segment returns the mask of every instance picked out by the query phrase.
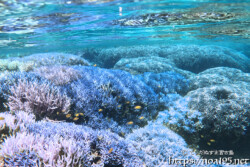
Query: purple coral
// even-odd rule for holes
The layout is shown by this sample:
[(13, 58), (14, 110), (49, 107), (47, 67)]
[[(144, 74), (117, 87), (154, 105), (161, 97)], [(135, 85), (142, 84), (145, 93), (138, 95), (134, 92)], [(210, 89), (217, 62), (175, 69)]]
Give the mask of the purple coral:
[(35, 80), (36, 81), (31, 81), (23, 79), (18, 79), (16, 84), (15, 82), (14, 85), (10, 87), (10, 94), (8, 98), (8, 102), (7, 104), (9, 107), (11, 111), (18, 111), (20, 110), (25, 111), (31, 113), (33, 112), (36, 116), (39, 119), (45, 116), (46, 116), (50, 117), (54, 115), (58, 112), (62, 112), (66, 113), (69, 111), (70, 107), (70, 98), (65, 94), (60, 93), (60, 89), (56, 87), (45, 81), (42, 83)]
[[(38, 157), (40, 163), (45, 166), (60, 167), (70, 167), (74, 166), (87, 167), (119, 166), (134, 167), (143, 167), (142, 161), (138, 157), (133, 147), (129, 146), (125, 141), (117, 135), (106, 131), (96, 131), (84, 126), (76, 125), (69, 123), (54, 123), (42, 121), (27, 125), (27, 133), (19, 133), (15, 136), (8, 137), (5, 142), (4, 142), (0, 151), (0, 156), (4, 156), (5, 162), (14, 163), (16, 159), (22, 161), (22, 156), (29, 156), (30, 153), (35, 153), (37, 157), (31, 156), (36, 161)], [(24, 151), (26, 154), (22, 154)]]
[(70, 67), (66, 66), (43, 66), (45, 67), (41, 67), (35, 70), (34, 72), (47, 79), (54, 83), (56, 85), (63, 85), (71, 82), (81, 77), (80, 73), (76, 70)]

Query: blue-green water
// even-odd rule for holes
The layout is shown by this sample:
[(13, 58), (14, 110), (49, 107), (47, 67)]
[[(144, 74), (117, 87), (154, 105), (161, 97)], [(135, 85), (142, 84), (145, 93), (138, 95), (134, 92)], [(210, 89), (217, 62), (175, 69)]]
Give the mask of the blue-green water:
[(0, 0), (0, 166), (96, 167), (166, 167), (173, 165), (204, 166), (209, 163), (217, 166), (236, 165), (249, 166), (250, 162), (250, 18), (250, 0), (80, 0)]
[[(108, 47), (143, 45), (157, 45), (162, 44), (166, 45), (173, 44), (210, 44), (231, 47), (249, 55), (249, 26), (250, 2), (247, 0), (237, 0), (233, 1), (219, 0), (181, 0), (177, 1), (167, 0), (149, 0), (143, 1), (137, 0), (97, 1), (77, 0), (67, 1), (59, 0), (45, 1), (41, 0), (29, 1), (22, 0), (17, 2), (13, 0), (9, 1), (2, 0), (0, 3), (0, 43), (1, 55), (26, 55), (32, 53), (54, 51), (73, 52), (77, 52), (84, 48), (93, 47), (97, 48)], [(171, 23), (142, 26), (123, 26), (118, 24), (114, 24), (114, 21), (153, 13), (186, 14), (190, 16), (190, 19), (179, 18), (179, 20), (173, 21)], [(230, 15), (229, 17), (217, 18), (213, 19), (205, 17), (206, 13), (217, 15), (224, 14)], [(202, 19), (194, 16), (202, 15)], [(123, 8), (120, 12), (118, 8)]]

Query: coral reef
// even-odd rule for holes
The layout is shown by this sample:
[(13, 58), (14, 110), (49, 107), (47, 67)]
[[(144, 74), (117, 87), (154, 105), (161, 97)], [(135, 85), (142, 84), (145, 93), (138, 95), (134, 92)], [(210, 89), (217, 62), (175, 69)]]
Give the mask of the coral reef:
[(156, 56), (166, 58), (173, 62), (175, 66), (181, 69), (197, 73), (201, 72), (209, 68), (218, 67), (228, 67), (237, 68), (245, 72), (249, 72), (250, 62), (249, 58), (243, 54), (232, 49), (224, 47), (209, 45), (200, 46), (198, 45), (165, 45), (161, 46), (142, 46), (126, 47), (122, 47), (94, 50), (85, 50), (83, 53), (83, 57), (95, 62), (101, 66), (108, 68), (112, 68), (121, 58), (126, 58), (147, 57)]
[[(175, 97), (176, 99), (172, 101), (168, 108), (168, 110), (166, 110), (159, 112), (157, 119), (158, 122), (160, 122), (164, 123), (168, 127), (173, 130), (177, 133), (182, 135), (183, 136), (187, 136), (189, 135), (185, 133), (193, 134), (198, 132), (202, 126), (202, 115), (199, 111), (195, 110), (191, 110), (188, 107), (189, 98), (184, 98), (180, 96), (176, 95)], [(190, 140), (194, 140), (192, 138), (188, 139), (184, 138), (189, 142), (189, 145), (191, 142), (196, 143)]]
[(34, 70), (34, 74), (35, 73), (49, 80), (56, 85), (64, 85), (69, 83), (75, 80), (76, 80), (81, 77), (80, 73), (72, 68), (68, 66), (44, 66), (39, 68), (38, 68)]
[(11, 111), (20, 111), (20, 110), (35, 114), (37, 119), (41, 119), (44, 117), (48, 117), (53, 118), (58, 117), (59, 114), (67, 114), (70, 109), (71, 99), (57, 87), (48, 81), (37, 76), (33, 74), (27, 73), (23, 73), (17, 72), (7, 76), (1, 82), (2, 91), (4, 95), (7, 100), (6, 104)]
[[(129, 74), (129, 73), (119, 70), (110, 70), (93, 67), (75, 67), (73, 68), (79, 71), (82, 77), (78, 80), (74, 81), (66, 87), (67, 93), (71, 96), (74, 108), (78, 112), (82, 112), (87, 120), (100, 118), (101, 121), (103, 117), (112, 118), (120, 124), (130, 127), (137, 125), (145, 125), (146, 121), (154, 118), (157, 114), (158, 101), (158, 97), (153, 90), (142, 81), (136, 77)], [(138, 119), (142, 117), (146, 119)], [(130, 122), (129, 125), (126, 123)]]
[(159, 120), (162, 120), (170, 128), (185, 138), (187, 142), (195, 147), (198, 145), (200, 149), (224, 149), (235, 150), (235, 156), (243, 155), (244, 156), (248, 156), (248, 152), (249, 140), (248, 141), (250, 135), (249, 130), (250, 107), (249, 104), (250, 99), (249, 96), (249, 84), (245, 82), (239, 82), (234, 84), (216, 85), (197, 89), (189, 92), (184, 98), (180, 98), (167, 110), (159, 113)]
[(25, 129), (25, 125), (27, 124), (34, 123), (35, 121), (35, 117), (33, 114), (29, 114), (25, 112), (19, 111), (15, 112), (15, 115), (13, 115), (9, 113), (3, 112), (5, 113), (0, 113), (0, 145), (3, 141), (3, 140), (7, 138), (8, 136), (15, 135), (17, 132), (22, 131)]
[[(175, 158), (179, 159), (188, 160), (194, 159), (192, 160), (197, 160), (200, 158), (192, 150), (188, 148), (183, 138), (180, 137), (180, 136), (161, 124), (149, 122), (151, 123), (143, 128), (138, 129), (133, 132), (126, 137), (126, 141), (134, 146), (138, 153), (139, 157), (143, 160), (147, 167), (164, 166), (171, 166), (171, 160), (175, 159)], [(195, 165), (189, 162), (187, 166), (188, 166)], [(185, 166), (184, 164), (178, 164)]]
[(119, 69), (130, 72), (132, 74), (141, 74), (145, 72), (149, 72), (160, 73), (164, 72), (171, 71), (182, 74), (184, 76), (189, 77), (193, 75), (191, 72), (183, 70), (176, 68), (173, 62), (172, 62), (168, 59), (160, 57), (154, 56), (150, 56), (152, 57), (148, 57), (128, 58), (123, 58), (117, 62), (114, 66), (114, 69)]
[(202, 88), (189, 92), (186, 97), (190, 98), (188, 105), (191, 110), (197, 110), (202, 113), (203, 121), (202, 128), (204, 132), (209, 130), (211, 136), (216, 135), (217, 138), (224, 138), (230, 136), (239, 138), (244, 135), (249, 127), (250, 110), (250, 106), (248, 102), (250, 101), (249, 92), (250, 89), (249, 84), (243, 82), (238, 84), (230, 84), (218, 86), (213, 86)]
[(21, 158), (25, 156), (32, 157), (28, 161), (46, 166), (67, 166), (65, 167), (76, 166), (87, 167), (91, 166), (95, 167), (114, 166), (141, 167), (143, 166), (142, 161), (137, 156), (134, 148), (130, 146), (121, 138), (117, 135), (106, 131), (95, 131), (90, 128), (69, 123), (53, 123), (43, 121), (27, 125), (27, 133), (19, 133), (15, 136), (11, 136), (5, 140), (0, 151), (0, 155), (4, 158), (5, 163), (10, 164), (15, 163), (19, 165), (26, 163), (27, 159)]
[(155, 73), (148, 72), (141, 75), (140, 74), (140, 78), (158, 94), (162, 93), (163, 94), (167, 94), (174, 93), (183, 94), (187, 93), (188, 88), (189, 86), (189, 82), (186, 78), (179, 74), (174, 72), (169, 72), (159, 73), (157, 74)]
[(204, 71), (196, 75), (189, 78), (190, 82), (190, 90), (194, 90), (200, 88), (202, 88), (215, 85), (232, 84), (234, 84), (238, 82), (246, 82), (250, 83), (250, 75), (249, 73), (245, 73), (240, 70), (232, 68), (224, 67), (218, 67), (214, 68), (211, 68)]
[(35, 68), (43, 66), (62, 65), (90, 65), (88, 61), (85, 60), (78, 56), (70, 54), (60, 53), (55, 53), (45, 53), (35, 54), (21, 58), (14, 58), (4, 59), (0, 59), (0, 72), (3, 71), (31, 71)]

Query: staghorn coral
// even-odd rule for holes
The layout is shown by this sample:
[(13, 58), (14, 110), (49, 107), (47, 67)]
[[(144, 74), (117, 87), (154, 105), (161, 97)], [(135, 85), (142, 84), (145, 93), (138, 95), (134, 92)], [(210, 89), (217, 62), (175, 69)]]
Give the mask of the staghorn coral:
[(9, 136), (14, 135), (18, 132), (20, 131), (24, 131), (25, 127), (25, 124), (34, 123), (35, 121), (35, 117), (33, 114), (29, 114), (25, 112), (21, 111), (17, 111), (16, 113), (15, 111), (15, 115), (9, 114), (11, 113), (3, 112), (5, 113), (0, 113), (0, 143), (2, 143), (5, 138)]
[[(121, 125), (126, 125), (128, 121), (133, 121), (134, 124), (127, 127), (132, 127), (135, 125), (146, 125), (146, 119), (150, 119), (154, 118), (157, 114), (158, 101), (157, 96), (152, 89), (143, 82), (136, 77), (129, 74), (129, 73), (119, 70), (110, 70), (93, 67), (73, 67), (81, 73), (82, 77), (78, 80), (74, 81), (66, 87), (67, 92), (72, 98), (73, 104), (78, 112), (83, 112), (86, 117), (86, 120), (97, 119), (98, 117), (101, 122), (103, 117), (110, 118), (116, 121)], [(142, 116), (147, 118), (143, 120), (138, 119)]]
[(42, 119), (40, 118), (47, 117), (54, 118), (58, 116), (58, 114), (64, 114), (68, 113), (70, 109), (71, 99), (57, 87), (45, 79), (38, 76), (34, 74), (28, 73), (22, 73), (19, 72), (8, 75), (1, 80), (1, 87), (0, 92), (2, 92), (5, 101), (9, 109), (13, 111), (17, 111), (21, 110), (30, 113), (34, 113), (37, 119)]
[(34, 72), (43, 77), (49, 80), (55, 84), (56, 85), (64, 85), (69, 83), (75, 80), (76, 80), (81, 77), (80, 73), (74, 69), (70, 67), (66, 66), (43, 66), (45, 67), (41, 67), (34, 70)]
[(62, 112), (66, 113), (69, 112), (70, 106), (70, 98), (65, 94), (61, 94), (59, 89), (57, 87), (53, 86), (49, 83), (43, 83), (26, 81), (26, 80), (19, 79), (17, 83), (13, 85), (15, 86), (10, 87), (10, 94), (8, 98), (8, 102), (7, 104), (11, 111), (21, 110), (25, 111), (29, 113), (33, 113), (36, 115), (37, 119), (40, 119), (46, 116), (51, 117), (55, 116), (57, 112)]
[[(138, 157), (133, 147), (129, 146), (124, 140), (117, 135), (106, 131), (95, 131), (90, 128), (70, 123), (54, 123), (42, 121), (27, 125), (27, 133), (19, 133), (15, 136), (8, 137), (5, 142), (4, 142), (0, 151), (0, 155), (3, 156), (7, 164), (16, 163), (23, 164), (23, 161), (27, 161), (20, 158), (24, 155), (31, 157), (28, 161), (34, 161), (43, 165), (43, 166), (62, 167), (70, 167), (74, 166), (85, 167), (96, 166), (94, 167), (115, 166), (142, 167), (142, 162)], [(35, 154), (37, 156), (31, 156)]]

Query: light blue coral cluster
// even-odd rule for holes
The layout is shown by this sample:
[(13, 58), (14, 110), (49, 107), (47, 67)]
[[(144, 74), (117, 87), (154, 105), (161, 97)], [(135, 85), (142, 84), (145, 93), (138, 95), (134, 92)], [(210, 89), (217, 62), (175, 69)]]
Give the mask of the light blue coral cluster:
[(157, 110), (159, 103), (158, 95), (154, 92), (152, 88), (148, 86), (142, 81), (135, 76), (133, 76), (127, 72), (119, 70), (111, 70), (93, 67), (79, 66), (65, 67), (67, 66), (55, 66), (53, 67), (43, 67), (38, 69), (33, 72), (15, 72), (4, 77), (0, 81), (1, 86), (0, 93), (4, 102), (4, 106), (13, 111), (21, 110), (35, 114), (37, 119), (42, 119), (46, 117), (56, 120), (64, 120), (72, 122), (84, 124), (94, 128), (102, 128), (106, 129), (110, 128), (117, 133), (125, 133), (136, 127), (146, 125), (147, 121), (157, 117)]
[[(25, 122), (24, 118), (25, 125), (20, 128), (15, 135), (8, 137), (2, 145), (0, 152), (0, 156), (4, 158), (5, 165), (14, 166), (36, 165), (43, 166), (68, 166), (66, 167), (74, 166), (89, 167), (117, 166), (142, 167), (143, 163), (137, 155), (136, 150), (123, 139), (116, 134), (102, 130), (94, 130), (86, 126), (76, 125), (72, 123), (52, 122), (45, 121), (35, 122)], [(13, 126), (11, 122), (7, 122), (7, 126), (9, 127)], [(7, 120), (11, 115), (5, 115)]]
[(149, 86), (158, 94), (159, 102), (159, 108), (160, 110), (164, 110), (168, 108), (172, 105), (172, 102), (179, 98), (179, 94), (186, 94), (188, 90), (189, 86), (189, 82), (186, 78), (179, 74), (174, 72), (155, 73), (149, 72), (147, 72), (143, 74), (137, 76), (142, 80)]
[[(170, 166), (179, 166), (173, 163), (171, 159), (179, 159), (188, 160), (193, 159), (194, 161), (199, 159), (199, 158), (194, 151), (188, 148), (186, 143), (183, 138), (158, 122), (155, 123), (151, 122), (146, 126), (136, 130), (132, 133), (126, 136), (126, 140), (134, 146), (138, 153), (139, 157), (143, 160), (147, 167)], [(194, 164), (190, 163), (186, 166), (194, 166)], [(180, 166), (184, 166), (183, 164), (179, 164)]]
[(119, 70), (111, 70), (93, 67), (74, 67), (74, 69), (78, 70), (82, 77), (66, 86), (65, 85), (66, 90), (72, 99), (73, 104), (77, 112), (83, 112), (85, 116), (89, 119), (93, 119), (100, 118), (101, 120), (105, 117), (111, 118), (118, 122), (118, 124), (125, 124), (128, 122), (133, 121), (133, 124), (145, 125), (145, 121), (138, 118), (144, 116), (147, 120), (156, 117), (157, 113), (158, 101), (158, 97), (156, 93), (148, 86), (142, 81), (136, 77), (131, 75), (127, 72)]

